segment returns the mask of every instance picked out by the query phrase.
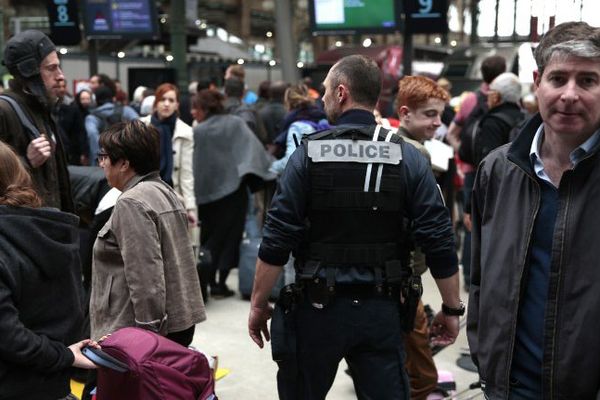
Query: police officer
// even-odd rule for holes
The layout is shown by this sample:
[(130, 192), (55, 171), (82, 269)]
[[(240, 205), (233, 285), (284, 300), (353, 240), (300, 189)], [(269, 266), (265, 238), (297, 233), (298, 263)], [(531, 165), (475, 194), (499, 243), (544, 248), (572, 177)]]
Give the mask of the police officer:
[[(324, 106), (329, 120), (336, 127), (307, 137), (292, 156), (282, 176), (265, 224), (263, 240), (259, 252), (249, 318), (249, 334), (259, 347), (272, 337), (273, 359), (278, 362), (278, 389), (280, 399), (324, 399), (333, 382), (340, 360), (345, 358), (350, 368), (358, 398), (381, 399), (408, 399), (409, 386), (404, 367), (402, 316), (409, 312), (406, 306), (410, 293), (405, 290), (412, 277), (407, 271), (409, 245), (404, 241), (406, 221), (410, 222), (412, 236), (423, 251), (442, 296), (444, 311), (435, 316), (433, 333), (438, 344), (452, 344), (459, 332), (458, 316), (465, 310), (459, 298), (457, 261), (450, 219), (426, 159), (411, 145), (405, 143), (402, 138), (377, 126), (372, 113), (379, 96), (381, 84), (380, 71), (376, 63), (367, 57), (355, 55), (341, 59), (330, 70), (325, 80)], [(267, 303), (270, 292), (291, 252), (296, 256), (296, 286), (283, 289), (275, 310)], [(266, 323), (273, 313), (270, 333)]]

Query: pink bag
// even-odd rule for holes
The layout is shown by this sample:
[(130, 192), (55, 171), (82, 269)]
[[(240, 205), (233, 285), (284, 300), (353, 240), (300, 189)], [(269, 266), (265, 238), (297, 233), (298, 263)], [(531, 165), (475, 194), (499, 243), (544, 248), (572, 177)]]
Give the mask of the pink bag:
[(137, 328), (124, 328), (115, 332), (101, 343), (104, 352), (129, 366), (129, 372), (119, 372), (102, 366), (98, 370), (97, 393), (97, 400), (170, 400), (174, 399), (187, 400), (216, 400), (214, 393), (214, 378), (206, 357), (201, 353), (182, 346), (153, 332)]

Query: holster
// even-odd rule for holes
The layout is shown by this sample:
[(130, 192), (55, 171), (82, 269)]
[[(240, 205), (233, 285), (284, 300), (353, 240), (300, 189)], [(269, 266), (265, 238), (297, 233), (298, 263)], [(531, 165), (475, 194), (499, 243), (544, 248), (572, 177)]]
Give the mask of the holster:
[(295, 310), (298, 303), (301, 300), (299, 292), (295, 285), (291, 284), (282, 288), (273, 312), (271, 322), (271, 344), (273, 360), (277, 362), (296, 362), (296, 341)]
[(272, 358), (278, 365), (277, 381), (280, 398), (291, 399), (295, 398), (298, 392), (299, 374), (297, 355), (296, 309), (300, 298), (296, 297), (297, 290), (294, 285), (288, 285), (281, 289), (280, 295), (273, 312), (271, 322), (271, 340)]
[(403, 282), (401, 292), (401, 304), (402, 314), (401, 325), (404, 332), (411, 332), (414, 328), (414, 324), (416, 316), (417, 308), (420, 299), (423, 291), (421, 276), (413, 274)]

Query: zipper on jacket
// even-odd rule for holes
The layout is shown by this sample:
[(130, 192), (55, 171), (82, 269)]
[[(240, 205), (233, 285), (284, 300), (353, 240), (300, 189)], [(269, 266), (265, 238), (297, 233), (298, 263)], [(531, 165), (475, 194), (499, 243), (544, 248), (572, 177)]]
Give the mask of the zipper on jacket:
[(566, 222), (568, 215), (571, 196), (572, 180), (569, 173), (566, 192), (567, 192), (565, 203), (565, 210), (562, 221), (562, 225), (565, 227), (561, 237), (561, 250), (558, 265), (558, 274), (556, 286), (556, 298), (554, 308), (554, 320), (552, 334), (551, 338), (552, 342), (550, 358), (551, 365), (550, 370), (549, 395), (549, 399), (554, 399), (554, 386), (555, 364), (555, 359), (554, 355), (556, 342), (556, 334), (558, 318), (558, 310), (560, 293), (561, 293), (562, 276), (561, 269), (562, 271), (566, 231)]
[(506, 370), (507, 394), (506, 399), (510, 392), (510, 376), (514, 352), (514, 348), (516, 333), (516, 328), (518, 320), (521, 296), (524, 288), (523, 278), (526, 264), (530, 254), (530, 247), (535, 221), (539, 212), (541, 189), (539, 182), (517, 164), (509, 160), (512, 163), (525, 174), (525, 176), (532, 180), (537, 190), (537, 200), (533, 214), (533, 218), (529, 230), (527, 237), (527, 244), (525, 256), (522, 262), (522, 266), (519, 277), (520, 286), (515, 317), (513, 318), (509, 349), (508, 362)]

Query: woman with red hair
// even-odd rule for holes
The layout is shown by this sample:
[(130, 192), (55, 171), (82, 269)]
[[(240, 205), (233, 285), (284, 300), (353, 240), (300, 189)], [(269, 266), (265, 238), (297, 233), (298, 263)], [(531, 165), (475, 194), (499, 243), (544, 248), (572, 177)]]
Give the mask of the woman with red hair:
[[(194, 180), (192, 168), (192, 161), (194, 144), (192, 128), (180, 119), (178, 115), (180, 96), (178, 88), (170, 83), (164, 83), (156, 88), (152, 114), (141, 118), (142, 122), (153, 125), (160, 132), (160, 176), (167, 183), (172, 186), (182, 199), (187, 212), (189, 222), (191, 226), (195, 226), (197, 222), (197, 212), (194, 191)], [(197, 242), (196, 238), (193, 243)]]

